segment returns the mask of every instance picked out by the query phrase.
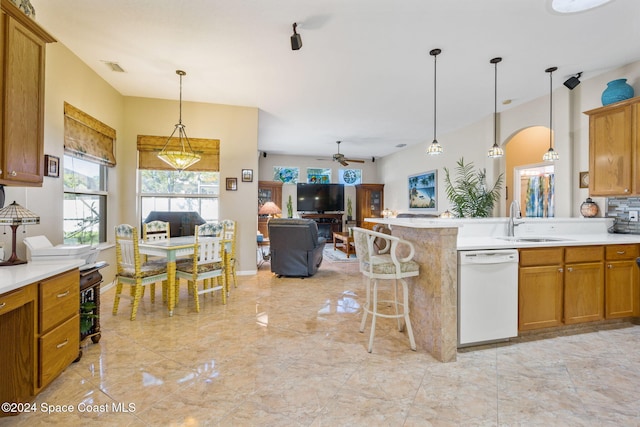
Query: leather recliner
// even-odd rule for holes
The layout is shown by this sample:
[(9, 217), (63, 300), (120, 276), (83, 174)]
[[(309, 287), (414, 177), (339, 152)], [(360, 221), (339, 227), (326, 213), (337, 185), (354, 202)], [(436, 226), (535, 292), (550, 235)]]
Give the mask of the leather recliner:
[(279, 276), (307, 277), (315, 274), (322, 263), (323, 257), (323, 249), (326, 242), (325, 238), (318, 236), (318, 230), (316, 222), (310, 219), (290, 218), (292, 219), (276, 218), (270, 220), (268, 224), (270, 244), (271, 262), (271, 271)]

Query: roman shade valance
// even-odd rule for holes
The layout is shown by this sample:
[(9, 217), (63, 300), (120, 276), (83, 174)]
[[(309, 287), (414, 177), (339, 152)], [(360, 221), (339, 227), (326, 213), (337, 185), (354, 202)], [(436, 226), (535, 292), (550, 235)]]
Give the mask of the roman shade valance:
[(75, 107), (65, 102), (64, 105), (64, 147), (65, 153), (87, 160), (113, 167), (116, 165), (115, 152), (116, 131), (112, 128)]
[[(138, 135), (137, 139), (138, 161), (138, 169), (165, 170), (175, 170), (157, 156), (167, 142), (168, 136), (162, 136)], [(219, 171), (219, 151), (220, 141), (215, 139), (189, 138), (189, 141), (193, 150), (201, 155), (201, 160), (188, 168), (188, 171), (213, 172)], [(180, 150), (181, 146), (178, 138), (172, 138), (168, 148)]]

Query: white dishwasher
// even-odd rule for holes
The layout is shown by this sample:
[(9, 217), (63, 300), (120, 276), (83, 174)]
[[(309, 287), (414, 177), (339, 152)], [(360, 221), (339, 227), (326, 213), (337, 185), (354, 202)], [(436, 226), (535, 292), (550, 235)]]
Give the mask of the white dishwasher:
[(518, 251), (514, 249), (495, 250), (458, 251), (458, 346), (462, 347), (466, 345), (504, 340), (518, 335)]

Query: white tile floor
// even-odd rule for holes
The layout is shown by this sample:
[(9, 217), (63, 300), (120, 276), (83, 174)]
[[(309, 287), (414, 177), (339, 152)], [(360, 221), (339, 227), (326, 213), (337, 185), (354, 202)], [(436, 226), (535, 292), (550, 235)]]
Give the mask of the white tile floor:
[[(101, 343), (85, 345), (82, 360), (70, 367), (35, 399), (39, 411), (0, 421), (0, 425), (46, 425), (294, 426), (639, 426), (640, 418), (640, 327), (626, 323), (611, 328), (543, 339), (523, 339), (518, 342), (460, 351), (456, 363), (443, 364), (422, 353), (410, 351), (407, 338), (394, 329), (393, 321), (379, 321), (373, 354), (366, 353), (368, 335), (358, 333), (362, 282), (355, 263), (325, 262), (316, 276), (304, 279), (272, 277), (266, 262), (256, 276), (241, 276), (239, 287), (232, 290), (227, 306), (221, 305), (219, 296), (206, 298), (198, 315), (183, 285), (180, 303), (174, 316), (169, 319), (159, 297), (153, 306), (146, 297), (134, 322), (129, 321), (127, 300), (121, 301), (121, 313), (112, 317), (113, 289), (103, 294)], [(41, 404), (74, 406), (75, 413), (42, 414)], [(117, 404), (130, 408), (130, 412), (119, 411)], [(78, 412), (86, 407), (97, 411)]]

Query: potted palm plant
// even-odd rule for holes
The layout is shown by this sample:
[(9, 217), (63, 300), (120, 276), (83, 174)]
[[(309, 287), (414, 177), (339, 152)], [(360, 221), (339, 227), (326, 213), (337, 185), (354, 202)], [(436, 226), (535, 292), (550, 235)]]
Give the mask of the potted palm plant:
[(448, 169), (444, 167), (445, 175), (445, 189), (448, 199), (453, 205), (452, 209), (457, 217), (488, 217), (499, 198), (503, 180), (503, 174), (499, 175), (496, 181), (490, 189), (486, 184), (486, 169), (482, 169), (474, 170), (473, 162), (465, 163), (462, 157), (457, 163), (456, 171), (458, 176), (453, 181)]

